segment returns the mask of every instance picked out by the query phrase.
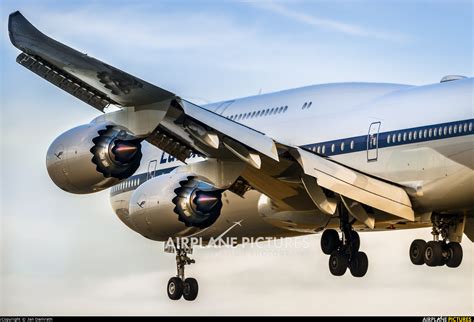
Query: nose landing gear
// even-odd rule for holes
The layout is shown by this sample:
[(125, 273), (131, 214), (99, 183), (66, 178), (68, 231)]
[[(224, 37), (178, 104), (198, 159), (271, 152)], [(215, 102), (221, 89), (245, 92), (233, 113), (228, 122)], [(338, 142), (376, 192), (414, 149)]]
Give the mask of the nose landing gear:
[(190, 250), (182, 249), (176, 249), (176, 254), (177, 276), (173, 277), (169, 279), (167, 287), (167, 291), (168, 297), (172, 300), (178, 300), (182, 297), (186, 300), (191, 301), (195, 300), (198, 294), (198, 289), (199, 291), (197, 280), (193, 278), (184, 278), (185, 269), (185, 265), (189, 265), (195, 263), (195, 260), (188, 257), (188, 253), (190, 253)]

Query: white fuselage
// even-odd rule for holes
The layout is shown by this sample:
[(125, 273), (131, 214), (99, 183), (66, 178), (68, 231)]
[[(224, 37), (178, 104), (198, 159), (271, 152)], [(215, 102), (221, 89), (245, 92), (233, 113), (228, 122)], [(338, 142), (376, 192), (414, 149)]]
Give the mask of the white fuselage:
[[(470, 212), (474, 207), (474, 143), (473, 96), (474, 78), (453, 81), (425, 86), (414, 86), (391, 84), (350, 83), (318, 85), (211, 104), (203, 107), (225, 117), (260, 131), (282, 143), (299, 146), (328, 157), (347, 166), (404, 187), (412, 200), (414, 211), (419, 214), (434, 212), (451, 213)], [(239, 236), (291, 236), (303, 233), (276, 225), (262, 219), (257, 210), (259, 192), (249, 191), (243, 199), (230, 192), (225, 192), (223, 211), (217, 222), (201, 234), (207, 237), (220, 234), (234, 221), (246, 220), (245, 230), (234, 229), (232, 234)], [(129, 227), (133, 229), (128, 217), (128, 203), (133, 190), (149, 178), (171, 171), (182, 164), (148, 143), (143, 143), (143, 159), (140, 167), (132, 177), (111, 189), (111, 203), (116, 213)], [(195, 162), (203, 159), (191, 158), (188, 162)], [(415, 223), (405, 227), (417, 227), (421, 223)]]

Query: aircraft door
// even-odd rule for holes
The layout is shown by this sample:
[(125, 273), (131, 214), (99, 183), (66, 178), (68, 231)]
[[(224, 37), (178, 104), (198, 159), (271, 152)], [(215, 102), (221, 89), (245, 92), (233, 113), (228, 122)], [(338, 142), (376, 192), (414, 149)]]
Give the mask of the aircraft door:
[(367, 160), (368, 162), (377, 161), (378, 157), (379, 132), (381, 124), (380, 120), (379, 122), (374, 122), (370, 124), (367, 139)]
[(154, 177), (156, 172), (157, 164), (157, 160), (152, 160), (149, 162), (147, 176), (147, 180), (148, 180)]

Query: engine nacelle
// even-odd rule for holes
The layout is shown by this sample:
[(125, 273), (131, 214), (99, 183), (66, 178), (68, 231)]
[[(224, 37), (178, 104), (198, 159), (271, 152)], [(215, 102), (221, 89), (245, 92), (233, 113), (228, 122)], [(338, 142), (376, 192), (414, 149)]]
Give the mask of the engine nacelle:
[(222, 190), (215, 187), (201, 180), (192, 174), (180, 172), (173, 172), (149, 180), (137, 188), (131, 196), (129, 208), (130, 218), (137, 231), (146, 237), (156, 240), (166, 240), (170, 237), (192, 234), (200, 229), (206, 228), (212, 225), (220, 215), (222, 207)]
[(82, 194), (96, 192), (108, 188), (129, 177), (138, 169), (142, 155), (140, 140), (129, 134), (126, 130), (114, 125), (101, 123), (82, 125), (65, 132), (55, 139), (48, 150), (46, 161), (48, 173), (53, 182), (60, 188), (70, 193)]

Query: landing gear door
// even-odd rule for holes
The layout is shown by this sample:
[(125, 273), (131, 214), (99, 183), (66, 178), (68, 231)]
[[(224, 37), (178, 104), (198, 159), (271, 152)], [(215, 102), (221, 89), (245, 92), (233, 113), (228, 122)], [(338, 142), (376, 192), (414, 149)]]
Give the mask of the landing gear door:
[(381, 122), (374, 122), (370, 124), (368, 133), (367, 142), (367, 161), (370, 162), (377, 161), (378, 157), (379, 132), (381, 126)]
[(155, 175), (156, 170), (157, 166), (157, 160), (152, 160), (149, 162), (147, 176), (147, 180), (148, 180), (154, 177)]

